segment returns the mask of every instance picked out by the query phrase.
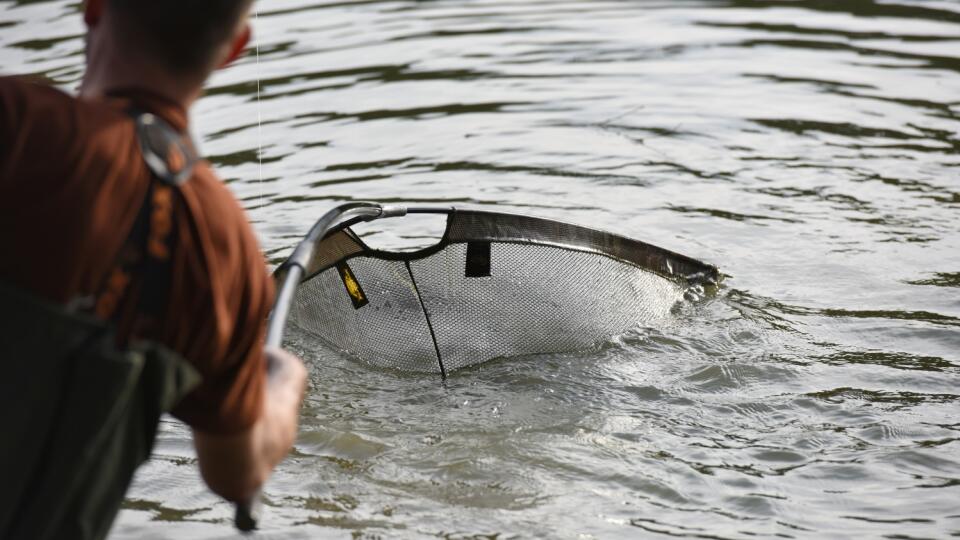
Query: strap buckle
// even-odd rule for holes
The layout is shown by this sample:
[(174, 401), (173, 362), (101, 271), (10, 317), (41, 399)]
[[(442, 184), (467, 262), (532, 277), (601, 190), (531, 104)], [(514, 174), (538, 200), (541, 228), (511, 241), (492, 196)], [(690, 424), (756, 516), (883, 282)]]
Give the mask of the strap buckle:
[(172, 186), (180, 186), (189, 179), (198, 159), (194, 146), (188, 135), (180, 134), (162, 119), (151, 113), (145, 113), (134, 114), (139, 143), (143, 157), (148, 167), (158, 180)]

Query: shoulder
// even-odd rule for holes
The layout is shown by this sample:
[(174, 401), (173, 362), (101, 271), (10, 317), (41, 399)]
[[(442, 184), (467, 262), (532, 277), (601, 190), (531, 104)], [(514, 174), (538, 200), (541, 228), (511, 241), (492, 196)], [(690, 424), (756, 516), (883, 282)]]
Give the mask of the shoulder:
[(8, 111), (24, 119), (30, 119), (34, 117), (46, 117), (57, 116), (59, 121), (69, 121), (78, 119), (76, 115), (94, 117), (107, 110), (116, 114), (117, 112), (101, 103), (79, 99), (43, 82), (23, 77), (0, 77), (0, 104)]
[(239, 243), (246, 247), (250, 244), (257, 249), (256, 238), (245, 211), (234, 195), (206, 161), (201, 161), (197, 165), (191, 180), (182, 187), (183, 194), (198, 227), (205, 232), (218, 250), (237, 248)]
[(229, 210), (233, 212), (243, 212), (241, 206), (224, 182), (214, 170), (208, 161), (201, 159), (196, 166), (190, 181), (184, 185), (184, 190), (209, 198), (211, 203), (215, 203), (223, 210)]
[(54, 120), (70, 119), (77, 100), (54, 88), (25, 78), (15, 77), (2, 77), (0, 81), (0, 122), (4, 131), (12, 138), (24, 139), (34, 131), (53, 131), (48, 127), (55, 124)]
[(243, 208), (240, 203), (207, 162), (201, 161), (197, 166), (191, 179), (181, 189), (192, 227), (190, 234), (190, 250), (203, 260), (203, 268), (196, 269), (205, 274), (214, 296), (228, 302), (233, 301), (229, 297), (242, 292), (259, 296), (260, 300), (270, 303), (272, 295), (272, 282), (269, 278), (264, 257), (260, 249), (256, 234)]
[(61, 100), (69, 100), (73, 98), (51, 86), (29, 78), (13, 76), (0, 77), (0, 98), (6, 103), (12, 103), (22, 107), (36, 102), (50, 100), (54, 102)]
[(87, 100), (78, 98), (41, 82), (19, 77), (0, 77), (0, 119), (26, 147), (38, 146), (38, 150), (49, 149), (59, 149), (61, 158), (82, 157), (90, 151), (100, 149), (105, 154), (106, 161), (115, 161), (118, 140), (130, 140), (133, 132), (132, 124), (122, 110), (103, 100)]

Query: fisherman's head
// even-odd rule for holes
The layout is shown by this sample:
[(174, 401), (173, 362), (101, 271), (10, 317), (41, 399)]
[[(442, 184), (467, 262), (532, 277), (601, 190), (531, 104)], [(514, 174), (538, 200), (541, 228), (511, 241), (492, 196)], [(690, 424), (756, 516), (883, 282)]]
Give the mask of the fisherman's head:
[(250, 38), (248, 15), (253, 0), (85, 0), (84, 17), (88, 27), (88, 62), (103, 54), (106, 47), (121, 48), (126, 55), (148, 62), (173, 76), (203, 82), (212, 71), (235, 60), (242, 53)]

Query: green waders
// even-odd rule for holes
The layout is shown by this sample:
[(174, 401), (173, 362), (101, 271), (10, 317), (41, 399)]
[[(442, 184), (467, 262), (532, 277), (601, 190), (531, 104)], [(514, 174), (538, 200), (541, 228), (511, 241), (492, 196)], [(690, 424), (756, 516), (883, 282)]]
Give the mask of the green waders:
[(124, 351), (118, 350), (111, 327), (91, 317), (69, 313), (65, 309), (0, 285), (0, 431), (0, 538), (32, 540), (59, 539), (98, 539), (106, 536), (122, 502), (136, 468), (149, 457), (161, 414), (170, 409), (200, 381), (197, 372), (181, 357), (155, 344), (137, 344)]
[[(71, 311), (0, 283), (0, 454), (0, 540), (78, 540), (106, 538), (137, 467), (149, 458), (161, 414), (170, 410), (201, 380), (197, 371), (180, 356), (161, 346), (147, 342), (135, 343), (122, 351), (116, 344), (115, 308), (125, 291), (116, 291), (101, 317)], [(154, 196), (161, 189), (174, 189), (188, 179), (196, 159), (191, 140), (151, 114), (132, 111), (144, 159), (155, 177), (115, 271), (145, 276), (136, 314), (154, 317), (163, 312), (171, 269), (168, 263), (143, 255), (157, 208)], [(102, 301), (107, 295), (104, 291), (96, 297)]]

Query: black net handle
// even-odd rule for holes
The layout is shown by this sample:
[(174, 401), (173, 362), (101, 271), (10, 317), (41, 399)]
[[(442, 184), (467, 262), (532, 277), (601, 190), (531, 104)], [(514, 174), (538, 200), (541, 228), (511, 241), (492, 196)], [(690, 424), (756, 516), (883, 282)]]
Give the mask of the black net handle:
[[(277, 270), (281, 283), (268, 322), (265, 345), (279, 347), (282, 343), (285, 326), (296, 289), (300, 282), (306, 267), (313, 255), (316, 244), (335, 226), (348, 221), (352, 222), (367, 221), (390, 217), (401, 217), (407, 215), (407, 208), (402, 206), (389, 206), (366, 202), (356, 202), (341, 205), (329, 211), (316, 221), (308, 233), (298, 244), (291, 255)], [(258, 491), (250, 500), (236, 503), (234, 523), (237, 529), (244, 532), (251, 532), (258, 528), (263, 506), (261, 493)]]

